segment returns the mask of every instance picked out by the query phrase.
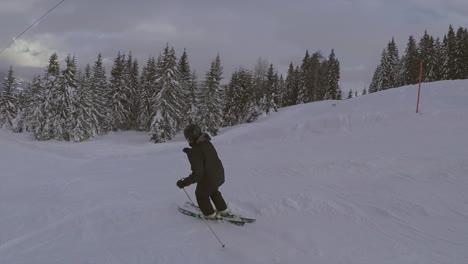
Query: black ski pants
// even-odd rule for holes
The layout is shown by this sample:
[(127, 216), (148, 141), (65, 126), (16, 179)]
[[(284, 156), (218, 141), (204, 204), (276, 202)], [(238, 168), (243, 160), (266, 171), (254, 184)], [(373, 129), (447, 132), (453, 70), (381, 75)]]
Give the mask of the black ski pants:
[(221, 193), (218, 189), (220, 187), (216, 187), (203, 184), (197, 184), (195, 192), (196, 197), (198, 205), (200, 209), (205, 216), (215, 213), (211, 201), (213, 202), (217, 211), (222, 211), (227, 209), (226, 203)]

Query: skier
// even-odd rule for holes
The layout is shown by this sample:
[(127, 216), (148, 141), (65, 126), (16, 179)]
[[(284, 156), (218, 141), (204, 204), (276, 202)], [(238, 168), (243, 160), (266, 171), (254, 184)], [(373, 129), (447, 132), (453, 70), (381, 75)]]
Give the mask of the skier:
[(187, 147), (182, 150), (187, 154), (190, 163), (192, 171), (190, 175), (177, 181), (177, 186), (182, 189), (192, 184), (197, 183), (195, 194), (198, 205), (206, 219), (214, 219), (218, 217), (211, 203), (213, 202), (219, 215), (224, 216), (229, 216), (227, 205), (218, 188), (225, 182), (224, 168), (222, 163), (218, 156), (217, 152), (212, 143), (210, 142), (211, 138), (207, 133), (203, 133), (197, 124), (190, 124), (184, 130), (184, 135), (191, 149)]

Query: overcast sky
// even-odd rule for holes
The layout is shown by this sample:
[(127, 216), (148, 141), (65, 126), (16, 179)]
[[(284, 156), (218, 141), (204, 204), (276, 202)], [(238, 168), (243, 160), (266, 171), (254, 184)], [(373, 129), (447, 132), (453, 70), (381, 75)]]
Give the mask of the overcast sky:
[[(429, 34), (442, 37), (447, 31), (449, 25), (468, 27), (468, 1), (464, 0), (324, 0), (320, 1), (306, 0), (172, 0), (168, 1), (146, 0), (67, 0), (62, 4), (0, 56), (0, 71), (4, 71), (12, 64), (19, 77), (28, 78), (32, 73), (41, 74), (51, 53), (57, 51), (62, 62), (68, 52), (76, 55), (80, 66), (94, 61), (98, 53), (102, 53), (110, 70), (112, 60), (119, 50), (125, 52), (129, 50), (144, 64), (149, 55), (157, 56), (168, 42), (180, 55), (183, 48), (187, 48), (191, 65), (201, 76), (219, 51), (227, 80), (233, 69), (239, 66), (253, 67), (259, 57), (265, 58), (276, 66), (280, 72), (285, 72), (290, 62), (299, 63), (307, 49), (311, 52), (320, 51), (327, 56), (333, 47), (341, 65), (341, 85), (343, 90), (362, 89), (369, 84), (382, 50), (393, 35), (402, 53), (410, 33), (419, 39), (426, 29)], [(0, 0), (0, 49), (7, 45), (11, 40), (57, 3), (60, 0)]]

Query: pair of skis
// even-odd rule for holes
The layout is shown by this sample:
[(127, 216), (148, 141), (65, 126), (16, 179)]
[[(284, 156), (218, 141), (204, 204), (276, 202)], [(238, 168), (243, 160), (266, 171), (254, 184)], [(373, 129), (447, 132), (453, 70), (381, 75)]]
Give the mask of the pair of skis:
[[(253, 218), (249, 218), (241, 216), (234, 214), (230, 214), (229, 216), (225, 216), (217, 215), (217, 218), (211, 219), (204, 218), (207, 220), (225, 222), (241, 226), (245, 225), (247, 223), (252, 223), (256, 221), (257, 220)], [(178, 206), (178, 211), (186, 215), (191, 216), (195, 218), (202, 219), (203, 217), (201, 214), (200, 208), (198, 206), (191, 202), (187, 202), (182, 206)]]

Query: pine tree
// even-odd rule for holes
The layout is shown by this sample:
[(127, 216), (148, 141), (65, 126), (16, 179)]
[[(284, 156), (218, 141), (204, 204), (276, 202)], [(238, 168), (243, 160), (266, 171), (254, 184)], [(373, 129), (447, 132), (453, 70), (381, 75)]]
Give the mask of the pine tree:
[(458, 64), (457, 53), (457, 39), (454, 31), (452, 25), (451, 26), (450, 24), (449, 29), (447, 36), (446, 44), (447, 58), (447, 79), (452, 80), (458, 79), (457, 78), (457, 72), (458, 72), (457, 68)]
[(85, 68), (85, 73), (78, 72), (77, 76), (77, 80), (76, 101), (77, 105), (75, 108), (75, 122), (71, 129), (72, 129), (70, 141), (79, 142), (87, 140), (97, 135), (98, 125), (97, 120), (93, 119), (91, 112), (94, 106), (92, 100), (93, 96), (91, 93), (91, 66), (88, 64)]
[(330, 63), (327, 59), (323, 59), (319, 66), (318, 76), (317, 93), (316, 99), (317, 97), (317, 101), (325, 100), (325, 97), (327, 93), (328, 89), (328, 73), (330, 65)]
[(16, 94), (17, 85), (17, 81), (14, 75), (13, 69), (10, 65), (10, 67), (7, 78), (6, 77), (3, 84), (4, 88), (0, 96), (0, 128), (6, 125), (13, 130), (16, 127), (14, 121), (18, 113), (18, 98)]
[(330, 55), (329, 54), (328, 65), (327, 77), (328, 79), (327, 92), (325, 96), (325, 99), (330, 100), (341, 100), (341, 89), (339, 88), (340, 70), (340, 64), (338, 60), (336, 59), (335, 54), (333, 48)]
[(46, 92), (43, 82), (40, 76), (36, 76), (33, 80), (28, 91), (26, 102), (26, 112), (25, 116), (26, 130), (33, 133), (33, 136), (37, 139), (41, 139), (46, 116), (44, 112), (45, 108)]
[(252, 122), (260, 115), (262, 111), (258, 106), (256, 102), (254, 87), (254, 81), (253, 74), (249, 71), (241, 67), (234, 72), (228, 85), (226, 91), (226, 106), (224, 110), (224, 117), (225, 125), (230, 126), (245, 123)]
[(154, 100), (156, 112), (153, 113), (150, 134), (152, 135), (151, 140), (156, 143), (162, 143), (172, 139), (175, 134), (176, 134), (178, 125), (182, 122), (183, 116), (182, 117), (183, 104), (182, 100), (179, 96), (181, 93), (181, 89), (179, 81), (179, 76), (175, 51), (172, 47), (170, 50), (168, 44), (165, 49), (162, 57), (158, 66), (158, 85), (161, 89)]
[(297, 86), (299, 77), (295, 71), (293, 63), (291, 61), (289, 68), (287, 76), (285, 82), (285, 89), (282, 100), (283, 102), (283, 106), (290, 106), (295, 105), (298, 100), (298, 95), (299, 87)]
[(464, 79), (468, 77), (468, 64), (467, 60), (468, 54), (468, 36), (466, 33), (465, 29), (461, 27), (458, 28), (455, 38), (455, 45), (456, 67), (455, 78), (458, 79)]
[(49, 60), (49, 64), (46, 70), (44, 78), (45, 93), (44, 108), (43, 112), (44, 116), (42, 119), (43, 122), (41, 134), (37, 135), (36, 139), (41, 140), (49, 140), (54, 138), (56, 131), (61, 128), (56, 129), (60, 122), (59, 110), (58, 101), (56, 97), (59, 93), (58, 90), (60, 90), (60, 68), (57, 54), (53, 53)]
[(435, 42), (434, 53), (434, 77), (433, 81), (439, 81), (444, 79), (445, 72), (444, 70), (446, 58), (446, 54), (444, 46), (440, 40), (440, 38), (436, 38)]
[(420, 62), (419, 61), (420, 57), (417, 45), (415, 40), (412, 34), (409, 38), (405, 53), (403, 65), (404, 71), (404, 81), (403, 85), (413, 85), (419, 83), (419, 66)]
[(223, 110), (223, 124), (226, 126), (232, 126), (237, 124), (237, 120), (239, 115), (239, 111), (237, 108), (238, 105), (236, 104), (238, 100), (236, 97), (237, 96), (236, 89), (237, 86), (239, 82), (238, 79), (238, 71), (240, 71), (241, 70), (237, 70), (232, 73), (231, 79), (225, 91), (225, 106)]
[(183, 120), (178, 125), (178, 130), (182, 129), (188, 124), (192, 122), (192, 115), (185, 113), (190, 113), (193, 106), (193, 101), (194, 91), (192, 91), (193, 87), (192, 78), (192, 74), (188, 60), (188, 56), (185, 48), (180, 58), (178, 64), (179, 79), (181, 94), (177, 96), (181, 97), (182, 109), (182, 113), (184, 113)]
[(311, 60), (310, 67), (309, 72), (310, 70), (309, 78), (310, 78), (308, 82), (310, 83), (309, 96), (308, 94), (309, 100), (309, 102), (312, 102), (320, 100), (318, 96), (320, 88), (319, 85), (320, 68), (322, 67), (321, 61), (323, 61), (323, 57), (321, 53), (317, 52), (312, 55)]
[(194, 70), (191, 74), (189, 86), (189, 116), (188, 123), (192, 124), (199, 123), (199, 117), (196, 115), (199, 113), (201, 93), (199, 87), (197, 79), (197, 74)]
[(149, 57), (147, 61), (146, 66), (143, 67), (140, 82), (141, 92), (140, 90), (139, 100), (140, 104), (139, 107), (139, 111), (138, 122), (140, 130), (149, 131), (151, 123), (151, 113), (155, 112), (154, 105), (152, 98), (156, 98), (157, 94), (157, 70), (156, 61), (154, 57)]
[(300, 69), (301, 69), (299, 77), (300, 81), (298, 92), (298, 97), (296, 103), (300, 104), (304, 103), (309, 102), (309, 94), (308, 90), (311, 89), (309, 81), (311, 72), (310, 71), (310, 56), (308, 50), (307, 50), (302, 62)]
[(404, 64), (405, 66), (406, 57), (404, 54), (400, 59), (397, 68), (398, 73), (397, 71), (396, 87), (405, 86), (405, 69)]
[(68, 141), (72, 138), (73, 129), (76, 125), (77, 115), (76, 111), (79, 106), (76, 100), (77, 84), (76, 75), (77, 69), (75, 56), (74, 58), (69, 55), (66, 58), (66, 67), (62, 73), (59, 89), (55, 91), (54, 99), (57, 111), (57, 118), (55, 118), (56, 122), (54, 125), (54, 138), (57, 140), (63, 140)]
[(423, 70), (422, 74), (423, 82), (430, 82), (434, 80), (435, 80), (435, 63), (436, 65), (435, 56), (435, 45), (433, 37), (429, 35), (425, 32), (419, 43), (420, 59), (423, 63)]
[(201, 114), (200, 112), (201, 120), (201, 126), (202, 130), (206, 131), (214, 136), (216, 136), (222, 124), (223, 95), (221, 84), (223, 69), (221, 65), (219, 53), (211, 64), (210, 70), (206, 73), (205, 80), (203, 86), (202, 99)]
[(294, 70), (294, 86), (293, 84), (294, 88), (295, 96), (296, 97), (292, 98), (296, 100), (292, 103), (295, 105), (297, 105), (299, 101), (298, 98), (300, 86), (301, 80), (301, 71), (299, 66), (297, 64)]
[(382, 90), (382, 76), (381, 65), (378, 65), (374, 72), (373, 77), (371, 83), (369, 87), (369, 93), (374, 93)]
[(271, 112), (276, 112), (278, 108), (277, 102), (278, 102), (277, 96), (278, 94), (278, 77), (272, 64), (271, 63), (268, 69), (267, 76), (265, 82), (265, 91), (263, 99), (263, 104), (261, 107), (262, 111), (266, 113), (267, 114)]
[(318, 88), (319, 78), (320, 62), (323, 58), (319, 52), (315, 52), (310, 58), (307, 51), (305, 58), (304, 56), (303, 62), (301, 68), (301, 86), (300, 84), (298, 103), (306, 103), (316, 101), (318, 100), (317, 96), (319, 87)]
[(350, 91), (349, 91), (347, 99), (349, 99), (353, 98), (353, 92), (351, 88)]
[(91, 100), (92, 104), (92, 108), (90, 110), (90, 114), (92, 118), (97, 124), (97, 134), (103, 134), (106, 132), (111, 130), (111, 125), (110, 120), (112, 120), (112, 114), (110, 104), (110, 98), (111, 92), (108, 86), (107, 80), (106, 73), (102, 60), (102, 56), (103, 55), (99, 54), (96, 61), (92, 67), (91, 81), (90, 92), (92, 96)]
[(269, 64), (266, 59), (259, 57), (256, 64), (254, 68), (253, 77), (254, 75), (254, 89), (256, 101), (259, 106), (266, 103), (262, 101), (265, 99), (265, 94), (267, 93), (266, 88), (266, 78)]
[(400, 63), (399, 60), (398, 49), (393, 38), (388, 44), (387, 47), (388, 48), (383, 50), (381, 60), (381, 66), (380, 70), (382, 75), (382, 85), (381, 89), (384, 90), (396, 87), (398, 86), (399, 73), (400, 73), (399, 67)]
[(278, 107), (282, 107), (284, 106), (283, 97), (284, 99), (285, 89), (285, 81), (282, 74), (281, 74), (278, 80), (278, 94), (277, 98), (278, 102), (277, 103)]
[[(128, 125), (131, 115), (131, 111), (130, 107), (132, 99), (128, 97), (132, 92), (130, 86), (129, 88), (130, 73), (126, 65), (126, 55), (119, 52), (117, 56), (114, 60), (114, 64), (111, 70), (111, 75), (109, 83), (110, 93), (111, 91), (110, 98), (111, 115), (108, 121), (109, 126), (109, 130), (115, 131), (119, 129), (128, 129)], [(130, 65), (132, 64), (130, 57)]]
[(464, 30), (463, 39), (463, 45), (462, 43), (463, 49), (464, 51), (463, 56), (461, 59), (463, 62), (464, 68), (463, 66), (462, 73), (462, 78), (464, 79), (468, 79), (468, 29), (465, 28)]
[(444, 35), (441, 45), (442, 46), (438, 49), (438, 53), (441, 59), (441, 64), (440, 68), (442, 77), (441, 76), (441, 80), (448, 80), (449, 78), (449, 65), (448, 46), (448, 40), (447, 35)]
[(366, 95), (367, 93), (366, 87), (365, 89), (364, 87), (362, 94), (362, 95)]
[(25, 125), (24, 122), (26, 117), (25, 112), (26, 114), (26, 102), (27, 98), (26, 95), (26, 91), (19, 91), (16, 96), (17, 98), (17, 113), (15, 117), (12, 121), (13, 132), (20, 133), (23, 131)]
[(127, 99), (128, 97), (128, 105), (127, 107), (130, 114), (126, 125), (126, 129), (136, 129), (138, 126), (138, 118), (140, 106), (140, 94), (141, 90), (139, 80), (139, 67), (138, 60), (133, 58), (131, 52), (130, 52), (127, 60), (125, 69), (126, 71), (126, 78), (128, 90)]

